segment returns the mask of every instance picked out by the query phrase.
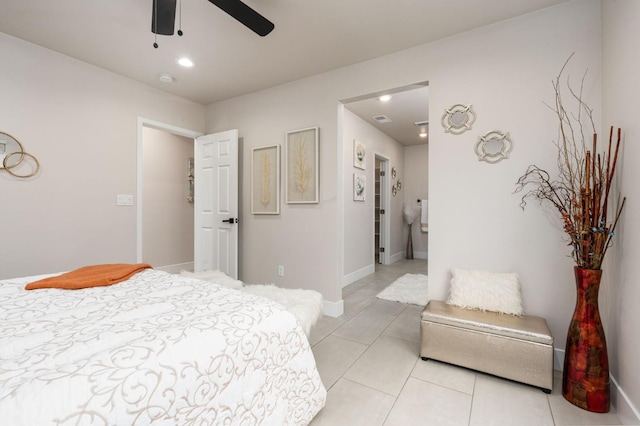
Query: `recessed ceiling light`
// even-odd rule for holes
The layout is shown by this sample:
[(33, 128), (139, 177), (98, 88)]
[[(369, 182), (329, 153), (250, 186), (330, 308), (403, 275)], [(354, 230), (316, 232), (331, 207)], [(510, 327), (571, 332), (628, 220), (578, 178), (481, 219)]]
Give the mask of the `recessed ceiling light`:
[(422, 138), (426, 138), (427, 136), (427, 132), (423, 132), (425, 131), (422, 132), (418, 135)]
[(386, 102), (390, 100), (391, 99), (391, 95), (383, 95), (379, 97), (379, 100), (382, 102)]
[(165, 73), (163, 73), (159, 75), (159, 80), (162, 82), (167, 83), (171, 83), (175, 81), (173, 77), (169, 74)]
[(195, 64), (189, 58), (183, 57), (178, 60), (177, 63), (182, 66), (185, 67), (189, 68), (194, 66)]

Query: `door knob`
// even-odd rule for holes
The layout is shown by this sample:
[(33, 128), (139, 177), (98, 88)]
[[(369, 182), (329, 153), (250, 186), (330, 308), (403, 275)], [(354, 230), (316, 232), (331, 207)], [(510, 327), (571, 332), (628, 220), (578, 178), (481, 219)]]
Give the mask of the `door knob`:
[(223, 223), (228, 223), (232, 224), (234, 223), (238, 223), (238, 218), (228, 218), (230, 219), (222, 220)]

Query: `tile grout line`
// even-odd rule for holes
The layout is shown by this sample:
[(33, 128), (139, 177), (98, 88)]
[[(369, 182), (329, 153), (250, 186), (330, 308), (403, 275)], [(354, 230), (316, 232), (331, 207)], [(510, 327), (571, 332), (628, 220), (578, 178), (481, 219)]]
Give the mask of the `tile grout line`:
[(468, 426), (471, 426), (471, 422), (473, 409), (476, 393), (476, 388), (478, 376), (477, 373), (474, 376), (474, 381), (471, 396), (471, 403), (469, 408), (468, 421)]

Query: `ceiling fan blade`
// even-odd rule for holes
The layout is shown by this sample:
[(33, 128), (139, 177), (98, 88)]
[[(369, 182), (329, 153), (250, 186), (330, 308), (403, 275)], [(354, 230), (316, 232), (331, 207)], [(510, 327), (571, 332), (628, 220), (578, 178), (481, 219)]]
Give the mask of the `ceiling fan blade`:
[(256, 33), (261, 36), (265, 36), (271, 32), (274, 28), (274, 24), (265, 18), (253, 9), (248, 6), (240, 0), (209, 0), (210, 2), (218, 7), (247, 27)]
[(156, 34), (165, 35), (173, 35), (174, 31), (176, 8), (176, 0), (153, 0), (152, 21), (152, 32)]

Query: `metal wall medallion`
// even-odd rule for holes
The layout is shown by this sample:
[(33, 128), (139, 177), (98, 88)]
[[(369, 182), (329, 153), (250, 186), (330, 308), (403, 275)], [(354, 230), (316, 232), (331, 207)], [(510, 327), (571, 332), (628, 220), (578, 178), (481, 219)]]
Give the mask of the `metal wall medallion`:
[(478, 156), (479, 161), (484, 161), (490, 163), (495, 163), (503, 159), (508, 158), (513, 146), (513, 144), (509, 137), (509, 133), (505, 133), (495, 130), (497, 131), (491, 131), (480, 137), (475, 147), (475, 151)]
[(4, 170), (11, 175), (17, 178), (29, 178), (36, 175), (40, 168), (39, 162), (35, 156), (25, 151), (23, 145), (14, 137), (7, 133), (0, 131), (0, 171)]
[(455, 104), (450, 109), (446, 109), (441, 121), (446, 133), (447, 132), (455, 134), (460, 134), (471, 129), (476, 117), (471, 105)]

